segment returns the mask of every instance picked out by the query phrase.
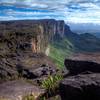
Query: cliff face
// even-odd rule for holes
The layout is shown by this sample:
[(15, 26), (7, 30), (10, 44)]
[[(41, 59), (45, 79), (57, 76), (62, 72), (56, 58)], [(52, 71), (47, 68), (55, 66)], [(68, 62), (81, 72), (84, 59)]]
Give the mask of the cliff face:
[(64, 32), (64, 22), (62, 21), (58, 21), (51, 19), (50, 20), (46, 19), (44, 20), (32, 20), (14, 21), (4, 21), (0, 22), (0, 78), (15, 77), (19, 75), (19, 72), (23, 70), (23, 68), (28, 70), (28, 71), (33, 69), (33, 70), (41, 66), (42, 65), (55, 66), (51, 60), (44, 55), (44, 52), (47, 56), (49, 54), (50, 50), (49, 45), (49, 41), (51, 41), (52, 40), (54, 35), (57, 34), (63, 36)]
[(32, 51), (34, 53), (43, 53), (48, 51), (49, 50), (48, 48), (48, 44), (51, 39), (52, 41), (52, 39), (55, 34), (59, 34), (62, 38), (64, 34), (64, 21), (57, 21), (52, 19), (50, 20), (46, 19), (48, 20), (31, 20), (23, 21), (25, 20), (21, 21), (12, 21), (0, 22), (0, 38), (1, 36), (0, 44), (3, 46), (0, 46), (0, 54), (9, 54), (9, 52), (12, 53), (14, 53), (27, 52)]

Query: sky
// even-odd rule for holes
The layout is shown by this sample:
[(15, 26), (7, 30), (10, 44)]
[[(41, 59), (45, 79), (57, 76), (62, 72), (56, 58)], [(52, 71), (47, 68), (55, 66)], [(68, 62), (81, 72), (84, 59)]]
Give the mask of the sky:
[(63, 20), (67, 23), (68, 23), (73, 26), (72, 24), (77, 25), (90, 23), (89, 24), (95, 25), (99, 25), (100, 27), (100, 0), (0, 0), (0, 20), (14, 20), (31, 19), (52, 19)]

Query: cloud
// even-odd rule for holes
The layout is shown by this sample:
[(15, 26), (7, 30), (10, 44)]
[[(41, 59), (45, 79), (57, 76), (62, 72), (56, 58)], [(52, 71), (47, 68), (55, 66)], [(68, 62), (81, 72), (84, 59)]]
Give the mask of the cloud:
[(100, 6), (100, 0), (0, 0), (0, 20), (8, 20), (9, 18), (6, 17), (10, 17), (10, 19), (33, 19), (49, 18), (62, 19), (66, 21), (66, 22), (81, 23), (95, 23), (100, 24)]
[(60, 16), (60, 13), (48, 12), (49, 13), (45, 12), (33, 11), (35, 12), (31, 11), (15, 11), (11, 9), (7, 10), (5, 10), (4, 13), (6, 13), (7, 16), (20, 16), (21, 15), (27, 17), (34, 17), (47, 16), (57, 17)]

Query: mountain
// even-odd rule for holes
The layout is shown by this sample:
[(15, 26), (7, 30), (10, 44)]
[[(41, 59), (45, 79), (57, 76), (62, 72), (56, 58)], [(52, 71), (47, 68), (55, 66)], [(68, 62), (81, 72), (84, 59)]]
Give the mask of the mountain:
[(75, 52), (99, 52), (100, 50), (100, 39), (95, 36), (92, 34), (87, 33), (83, 34), (78, 34), (71, 31), (67, 32), (65, 30), (65, 35), (68, 40), (74, 45), (74, 48)]
[[(2, 59), (3, 58), (12, 57), (12, 56), (16, 58), (18, 60), (13, 61), (15, 64), (11, 65), (11, 66), (15, 65), (16, 67), (16, 61), (18, 65), (19, 61), (21, 65), (24, 61), (20, 58), (35, 54), (41, 54), (41, 53), (45, 54), (51, 58), (57, 66), (61, 67), (64, 66), (63, 62), (65, 58), (71, 55), (72, 53), (77, 52), (99, 52), (100, 50), (100, 39), (98, 39), (94, 36), (90, 34), (85, 34), (80, 35), (71, 31), (69, 26), (62, 20), (46, 19), (42, 19), (44, 20), (27, 20), (9, 21), (1, 21), (0, 24), (0, 59), (5, 63)], [(25, 65), (32, 67), (32, 65), (29, 65), (29, 63)], [(11, 63), (11, 60), (9, 60), (9, 63)], [(28, 58), (25, 62), (27, 63)], [(2, 63), (0, 66), (3, 66)], [(6, 62), (8, 61), (6, 60), (5, 60)], [(37, 65), (38, 64), (34, 65), (37, 66)], [(31, 63), (33, 64), (32, 61)], [(38, 61), (37, 63), (39, 63)], [(9, 66), (8, 64), (7, 66)]]
[(68, 35), (66, 37), (65, 33), (67, 33), (71, 35), (70, 33), (71, 33), (70, 27), (68, 25), (64, 24), (64, 34), (62, 38), (59, 34), (56, 34), (54, 35), (53, 40), (50, 44), (51, 51), (50, 52), (49, 56), (53, 59), (57, 66), (61, 67), (64, 66), (64, 59), (69, 56), (74, 52), (74, 47), (73, 43), (69, 40)]
[[(21, 50), (19, 49), (22, 49), (27, 52), (28, 49), (28, 52), (31, 51), (35, 53), (45, 53), (46, 49), (48, 48), (48, 44), (49, 42), (53, 37), (53, 35), (57, 33), (58, 34), (62, 36), (64, 32), (63, 25), (64, 21), (57, 21), (52, 19), (50, 20), (44, 19), (46, 20), (31, 20), (15, 21), (4, 21), (0, 22), (0, 35), (2, 43), (4, 43), (3, 47), (0, 48), (1, 49), (0, 52), (2, 52), (1, 54), (3, 54), (3, 52), (7, 54), (9, 50), (7, 49), (15, 47), (13, 48), (17, 49), (14, 51), (20, 52)], [(7, 52), (5, 51), (4, 50), (4, 49), (8, 51)]]
[(80, 35), (81, 37), (87, 45), (86, 46), (88, 52), (99, 52), (100, 50), (100, 41), (99, 43), (100, 39), (100, 38), (97, 38), (96, 36), (89, 33), (84, 33), (86, 34), (82, 34)]
[(68, 24), (73, 32), (78, 33), (100, 33), (100, 24), (88, 23), (68, 23)]
[[(27, 73), (29, 73), (29, 69), (33, 70), (41, 66), (42, 65), (55, 66), (55, 65), (51, 59), (44, 55), (44, 54), (48, 55), (50, 51), (49, 44), (52, 39), (53, 42), (53, 38), (54, 34), (59, 34), (61, 38), (62, 37), (64, 33), (63, 25), (64, 21), (58, 21), (51, 19), (50, 20), (46, 19), (44, 20), (31, 20), (13, 21), (1, 21), (0, 24), (0, 78), (5, 79), (3, 78), (10, 77), (18, 77), (19, 70), (26, 69)], [(31, 74), (31, 72), (30, 71), (30, 76)]]
[(93, 33), (93, 35), (94, 35), (99, 38), (100, 38), (100, 32), (98, 33)]
[(64, 66), (63, 62), (65, 58), (70, 56), (74, 53), (89, 53), (100, 52), (100, 39), (95, 36), (92, 34), (87, 33), (83, 34), (78, 34), (74, 32), (72, 32), (70, 28), (66, 23), (65, 25), (64, 32), (64, 36), (61, 38), (58, 34), (54, 34), (57, 36), (54, 36), (54, 40), (55, 40), (51, 46), (52, 50), (51, 48), (50, 56), (55, 62), (56, 63), (58, 64), (56, 65), (61, 67)]

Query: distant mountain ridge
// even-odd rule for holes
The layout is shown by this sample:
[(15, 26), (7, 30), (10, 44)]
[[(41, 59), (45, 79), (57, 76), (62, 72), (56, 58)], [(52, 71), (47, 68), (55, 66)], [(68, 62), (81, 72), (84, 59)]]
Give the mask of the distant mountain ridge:
[(66, 32), (65, 30), (65, 35), (68, 40), (74, 45), (74, 48), (77, 53), (77, 51), (80, 52), (99, 52), (100, 50), (100, 39), (94, 35), (89, 33), (79, 34), (72, 32), (69, 28), (69, 32)]
[(100, 38), (100, 32), (98, 33), (93, 33), (93, 35), (94, 35), (99, 38)]

